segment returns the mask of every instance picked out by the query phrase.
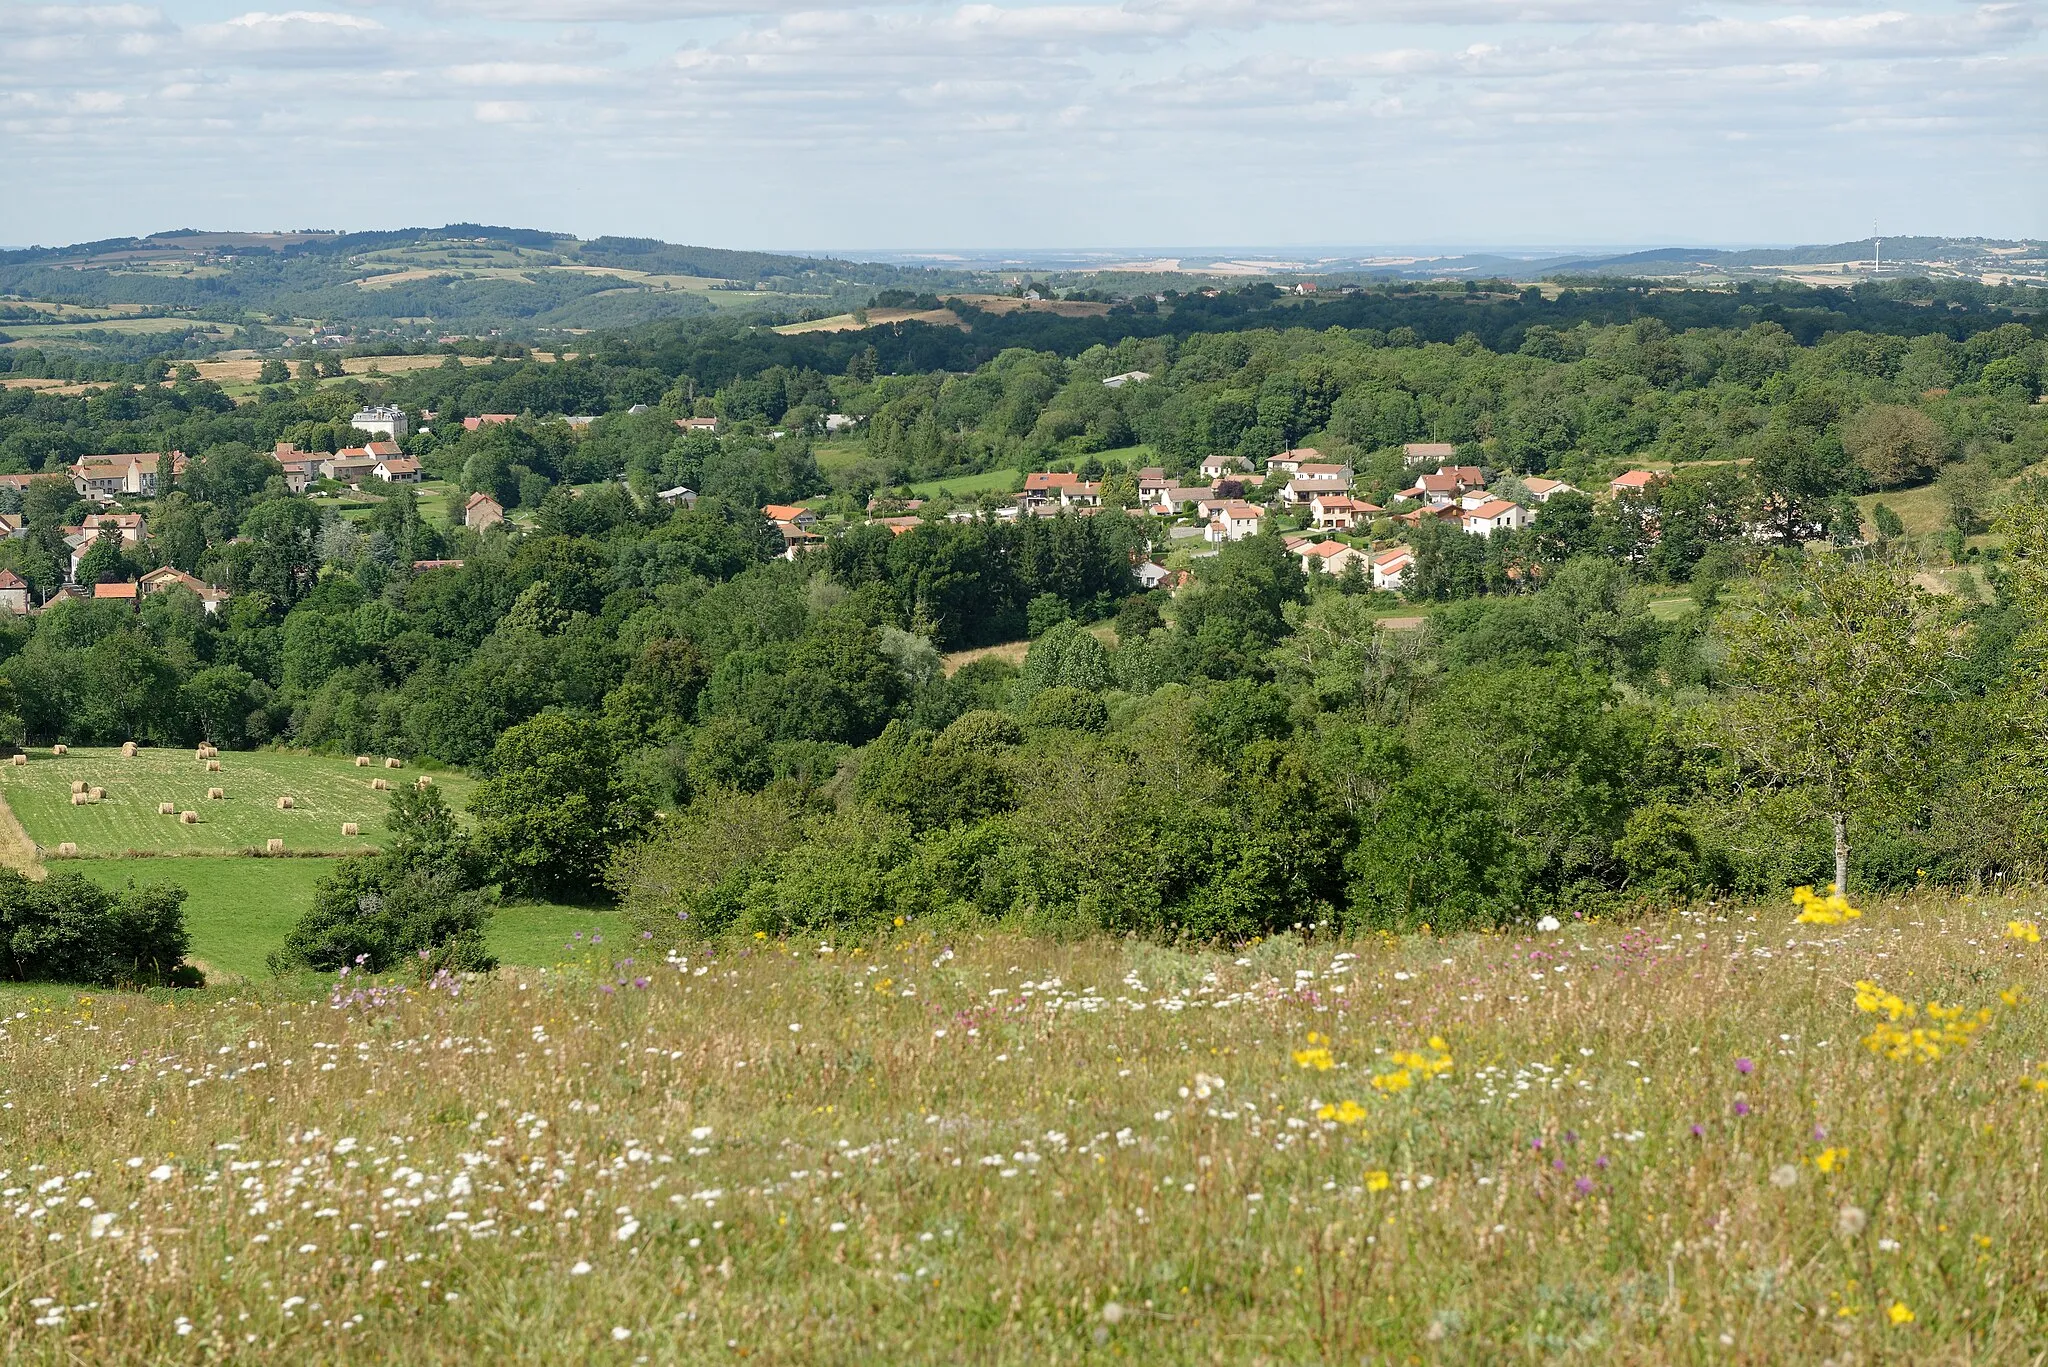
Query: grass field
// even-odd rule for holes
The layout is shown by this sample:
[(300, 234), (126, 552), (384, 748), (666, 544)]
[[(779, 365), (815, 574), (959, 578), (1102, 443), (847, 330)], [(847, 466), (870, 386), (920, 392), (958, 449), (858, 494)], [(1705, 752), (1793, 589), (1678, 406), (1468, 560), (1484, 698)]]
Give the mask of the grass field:
[[(192, 857), (156, 859), (86, 859), (57, 863), (59, 871), (81, 873), (106, 887), (161, 882), (186, 887), (185, 918), (193, 943), (191, 954), (215, 981), (267, 979), (267, 955), (281, 946), (288, 931), (311, 903), (315, 883), (338, 862), (328, 858), (259, 859), (228, 857)], [(618, 918), (608, 910), (541, 904), (516, 904), (499, 907), (487, 936), (492, 950), (504, 963), (545, 966), (578, 957), (574, 936), (618, 930)]]
[(1039, 942), (1000, 934), (937, 939), (911, 926), (871, 946), (747, 942), (632, 963), (594, 949), (581, 966), (335, 1004), (296, 985), (184, 994), (22, 994), (0, 1028), (0, 1342), (15, 1363), (557, 1362), (990, 1363), (2033, 1363), (2048, 1337), (2048, 1093), (2022, 1082), (2048, 1081), (2044, 946), (2008, 935), (2044, 898), (1911, 895), (1840, 925), (1795, 924), (1791, 906), (1723, 907), (1558, 932), (1309, 942), (1288, 935), (1237, 950), (1185, 951), (1134, 941)]
[[(390, 795), (370, 788), (373, 780), (383, 778), (395, 787), (416, 781), (421, 771), (409, 765), (398, 770), (356, 768), (350, 758), (268, 751), (222, 753), (220, 773), (210, 773), (190, 750), (144, 749), (127, 759), (117, 749), (75, 748), (62, 758), (43, 750), (29, 754), (27, 766), (0, 764), (0, 794), (47, 860), (63, 842), (74, 842), (81, 857), (145, 854), (227, 854), (264, 849), (269, 838), (282, 838), (291, 853), (342, 853), (380, 844)], [(473, 784), (464, 774), (433, 773), (451, 805), (461, 808)], [(105, 798), (92, 805), (72, 806), (71, 785), (75, 780), (106, 788)], [(162, 801), (200, 816), (193, 826), (157, 812)], [(223, 800), (208, 800), (207, 791), (216, 785), (226, 792)], [(293, 797), (293, 810), (276, 809), (279, 796)], [(343, 836), (342, 824), (357, 823), (358, 835)]]
[(999, 469), (970, 475), (951, 477), (910, 486), (914, 497), (930, 498), (945, 494), (958, 498), (969, 497), (985, 492), (1008, 490), (1021, 479), (1015, 470)]

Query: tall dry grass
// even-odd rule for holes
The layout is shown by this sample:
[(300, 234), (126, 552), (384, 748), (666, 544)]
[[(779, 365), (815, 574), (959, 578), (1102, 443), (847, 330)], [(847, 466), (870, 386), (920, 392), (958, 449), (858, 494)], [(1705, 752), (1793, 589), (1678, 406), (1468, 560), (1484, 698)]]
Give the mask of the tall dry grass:
[[(2042, 1007), (1999, 994), (2042, 989), (2044, 946), (2004, 936), (2030, 899), (1926, 896), (1890, 903), (1843, 927), (1794, 925), (1791, 907), (1725, 910), (1547, 935), (1257, 945), (1238, 953), (1190, 954), (1134, 942), (931, 941), (911, 928), (868, 948), (748, 943), (674, 963), (618, 962), (599, 944), (577, 965), (399, 994), (371, 985), (334, 996), (10, 997), (0, 1045), (0, 1352), (8, 1362), (1298, 1362), (2033, 1362), (2048, 1337), (2048, 1239), (2040, 1177), (2048, 1095), (2019, 1085), (2048, 1054)], [(1861, 1044), (1877, 1019), (1853, 1004), (1856, 980), (1993, 1012), (1991, 1024), (1931, 1064), (1892, 1063)]]

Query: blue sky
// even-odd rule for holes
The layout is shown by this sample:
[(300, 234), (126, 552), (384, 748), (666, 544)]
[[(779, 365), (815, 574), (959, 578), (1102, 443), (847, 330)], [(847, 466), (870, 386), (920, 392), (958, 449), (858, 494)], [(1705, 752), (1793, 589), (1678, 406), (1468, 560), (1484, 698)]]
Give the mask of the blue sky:
[(795, 0), (308, 0), (319, 8), (262, 10), (208, 0), (116, 5), (0, 3), (0, 242), (47, 244), (167, 228), (395, 227), (469, 220), (737, 247), (836, 249), (1051, 247), (1737, 243), (1827, 241), (1916, 232), (2015, 236), (2048, 234), (2048, 0), (2004, 4), (1603, 0), (1085, 0), (1074, 3), (813, 4)]

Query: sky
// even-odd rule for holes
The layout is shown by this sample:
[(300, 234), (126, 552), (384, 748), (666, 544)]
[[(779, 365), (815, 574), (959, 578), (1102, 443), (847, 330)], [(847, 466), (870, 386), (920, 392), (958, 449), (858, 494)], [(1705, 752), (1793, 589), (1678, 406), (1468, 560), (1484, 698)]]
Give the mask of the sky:
[(0, 0), (0, 243), (48, 245), (169, 229), (395, 228), (469, 221), (730, 247), (835, 251), (1034, 248), (1705, 245), (1826, 242), (1917, 233), (2013, 237), (2048, 234), (2048, 0), (1990, 4), (1848, 0), (1115, 0), (821, 4), (798, 0), (309, 0), (322, 8), (251, 11), (243, 3), (53, 4)]

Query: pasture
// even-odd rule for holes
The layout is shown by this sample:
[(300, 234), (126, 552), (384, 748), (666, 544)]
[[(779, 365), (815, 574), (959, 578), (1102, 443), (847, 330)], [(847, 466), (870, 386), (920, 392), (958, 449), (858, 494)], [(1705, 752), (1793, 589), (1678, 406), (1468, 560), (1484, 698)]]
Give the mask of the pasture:
[(296, 983), (182, 994), (23, 994), (1, 1023), (0, 1345), (15, 1363), (547, 1362), (1002, 1363), (2021, 1363), (2048, 1341), (2047, 1010), (2037, 891), (2001, 896), (1911, 895), (1834, 924), (1798, 922), (1793, 906), (1716, 907), (1554, 932), (1340, 940), (1286, 936), (1230, 950), (900, 929), (866, 945), (740, 941), (656, 956), (593, 946), (577, 964), (434, 988), (396, 983), (315, 996)]
[[(82, 859), (133, 854), (226, 855), (265, 850), (270, 839), (283, 839), (288, 854), (349, 853), (382, 844), (390, 794), (371, 787), (380, 778), (395, 787), (415, 782), (423, 772), (413, 765), (386, 770), (379, 755), (371, 768), (356, 768), (351, 757), (275, 751), (229, 751), (219, 755), (220, 771), (213, 772), (189, 750), (144, 748), (125, 758), (118, 748), (79, 747), (60, 757), (45, 748), (29, 753), (26, 766), (0, 762), (0, 794), (45, 860), (57, 858), (61, 844), (71, 842)], [(435, 772), (429, 775), (458, 810), (474, 784), (462, 774)], [(85, 806), (72, 804), (73, 782), (104, 788), (104, 797)], [(195, 812), (197, 823), (182, 824), (179, 813)], [(291, 797), (292, 809), (279, 810), (278, 798)], [(158, 814), (161, 803), (171, 803), (172, 815)], [(353, 836), (342, 833), (345, 822), (358, 827)], [(220, 800), (207, 797), (213, 787), (224, 791)]]

